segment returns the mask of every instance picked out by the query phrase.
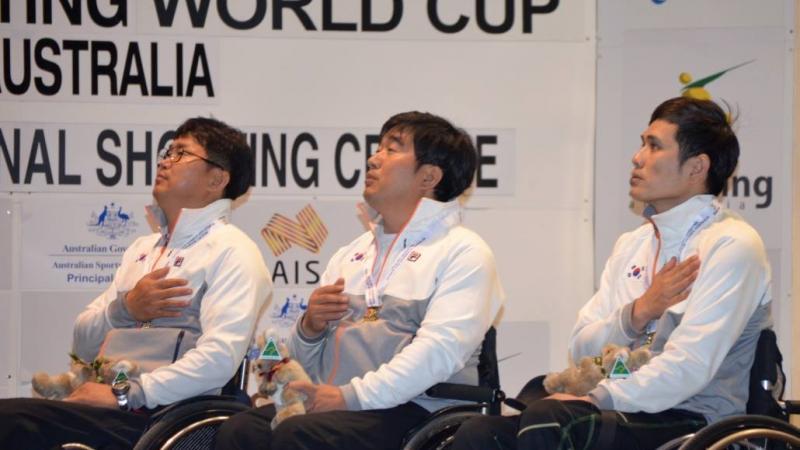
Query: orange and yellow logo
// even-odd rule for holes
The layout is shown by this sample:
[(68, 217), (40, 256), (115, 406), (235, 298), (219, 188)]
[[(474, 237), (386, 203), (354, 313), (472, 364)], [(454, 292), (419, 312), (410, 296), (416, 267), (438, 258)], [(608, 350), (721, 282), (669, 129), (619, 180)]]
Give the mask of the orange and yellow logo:
[(328, 235), (328, 230), (318, 214), (309, 203), (296, 216), (296, 221), (281, 214), (274, 214), (267, 224), (261, 231), (262, 236), (272, 252), (277, 257), (294, 245), (296, 245), (313, 253), (319, 253)]

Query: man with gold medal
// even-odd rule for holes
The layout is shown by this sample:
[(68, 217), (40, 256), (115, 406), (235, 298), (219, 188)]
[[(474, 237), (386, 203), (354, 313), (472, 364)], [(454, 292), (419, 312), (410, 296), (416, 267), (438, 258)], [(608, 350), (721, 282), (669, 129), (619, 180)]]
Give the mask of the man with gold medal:
[(225, 424), (218, 438), (218, 447), (245, 448), (270, 442), (272, 449), (375, 449), (398, 448), (405, 433), (450, 401), (425, 397), (424, 391), (438, 382), (478, 384), (477, 361), (483, 336), (494, 321), (504, 299), (491, 250), (478, 235), (462, 226), (459, 196), (472, 184), (478, 155), (468, 135), (445, 120), (429, 113), (409, 112), (395, 115), (382, 126), (380, 147), (369, 159), (363, 198), (378, 215), (369, 230), (338, 251), (329, 262), (318, 289), (311, 294), (305, 314), (299, 318), (288, 344), (291, 354), (300, 361), (315, 383), (292, 383), (290, 387), (305, 391), (310, 414), (285, 419), (274, 431), (269, 430), (270, 406), (238, 414)]

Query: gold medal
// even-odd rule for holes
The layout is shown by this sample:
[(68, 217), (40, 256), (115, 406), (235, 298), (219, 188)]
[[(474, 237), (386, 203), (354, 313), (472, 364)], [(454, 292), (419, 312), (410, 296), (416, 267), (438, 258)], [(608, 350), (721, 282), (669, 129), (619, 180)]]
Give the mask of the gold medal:
[(380, 309), (380, 307), (374, 307), (370, 306), (372, 307), (368, 307), (363, 317), (363, 321), (370, 322), (378, 320), (379, 316), (378, 313)]

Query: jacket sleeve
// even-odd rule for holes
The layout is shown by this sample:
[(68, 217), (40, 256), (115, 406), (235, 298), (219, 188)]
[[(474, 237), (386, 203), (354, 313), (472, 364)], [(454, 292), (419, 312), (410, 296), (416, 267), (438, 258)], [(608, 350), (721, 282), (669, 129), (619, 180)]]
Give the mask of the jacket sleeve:
[(707, 251), (700, 249), (701, 267), (700, 273), (692, 288), (683, 318), (671, 334), (662, 352), (625, 380), (604, 380), (592, 393), (602, 402), (605, 395), (613, 399), (613, 408), (625, 412), (657, 412), (672, 408), (700, 391), (710, 382), (731, 348), (742, 333), (750, 318), (765, 296), (769, 286), (769, 268), (765, 251), (759, 237), (751, 230), (749, 235), (742, 238), (723, 237), (710, 245)]
[[(324, 355), (325, 347), (328, 343), (328, 339), (332, 334), (333, 330), (329, 327), (319, 336), (314, 338), (310, 338), (304, 335), (301, 330), (300, 324), (305, 314), (299, 316), (290, 334), (287, 344), (289, 354), (299, 362), (307, 372), (312, 380), (317, 383), (325, 382), (322, 378), (322, 362)], [(340, 260), (346, 252), (347, 247), (342, 247), (331, 258), (325, 270), (320, 278), (320, 286), (332, 285), (340, 275)]]
[(490, 250), (483, 244), (459, 249), (455, 251), (448, 266), (443, 272), (415, 338), (387, 363), (361, 377), (353, 378), (350, 383), (341, 387), (349, 409), (379, 409), (393, 407), (411, 400), (436, 383), (445, 381), (462, 368), (479, 345), (501, 306), (503, 295), (496, 272), (494, 258)]
[[(140, 380), (147, 407), (168, 404), (221, 387), (229, 380), (244, 357), (254, 331), (259, 312), (271, 293), (271, 282), (268, 271), (255, 244), (250, 241), (223, 250), (209, 270), (207, 290), (203, 297), (200, 312), (200, 320), (203, 332), (195, 346), (176, 362), (142, 375)], [(132, 406), (136, 407), (136, 396), (131, 396)]]
[(626, 269), (629, 242), (633, 237), (632, 233), (626, 233), (619, 238), (615, 245), (611, 256), (607, 261), (601, 277), (599, 289), (586, 305), (580, 310), (576, 324), (572, 332), (569, 348), (569, 354), (575, 365), (583, 357), (588, 356), (592, 357), (600, 355), (605, 344), (612, 343), (622, 346), (630, 346), (641, 334), (634, 329), (631, 323), (631, 316), (632, 302), (625, 302), (621, 295), (617, 295), (616, 277), (620, 271)]

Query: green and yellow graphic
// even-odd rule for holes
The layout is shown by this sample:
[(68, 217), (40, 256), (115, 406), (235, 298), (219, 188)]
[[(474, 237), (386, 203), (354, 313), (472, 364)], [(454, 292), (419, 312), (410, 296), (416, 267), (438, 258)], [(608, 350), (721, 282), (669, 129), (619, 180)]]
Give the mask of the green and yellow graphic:
[(259, 359), (280, 361), (282, 358), (279, 351), (275, 341), (271, 336), (266, 343), (260, 355)]
[(679, 76), (679, 81), (685, 86), (681, 89), (682, 93), (682, 96), (701, 100), (711, 100), (711, 93), (706, 89), (706, 85), (716, 80), (728, 72), (756, 61), (754, 59), (733, 66), (718, 72), (695, 81), (693, 81), (692, 75), (687, 72), (682, 72)]

